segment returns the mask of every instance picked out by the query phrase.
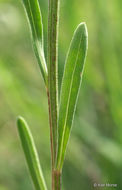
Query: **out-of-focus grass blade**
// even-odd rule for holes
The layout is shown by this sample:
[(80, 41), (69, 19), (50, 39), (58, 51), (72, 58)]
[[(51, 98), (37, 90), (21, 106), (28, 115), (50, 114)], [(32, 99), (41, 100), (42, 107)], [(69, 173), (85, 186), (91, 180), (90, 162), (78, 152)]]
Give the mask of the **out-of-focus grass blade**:
[(46, 186), (42, 172), (39, 162), (39, 160), (36, 149), (33, 138), (27, 124), (23, 118), (21, 117), (20, 116), (17, 120), (17, 122), (18, 130), (21, 141), (22, 146), (24, 151), (28, 166), (33, 182), (35, 186), (35, 189), (38, 190), (47, 190)]
[(67, 144), (69, 137), (74, 115), (79, 90), (82, 78), (83, 70), (87, 49), (88, 38), (87, 29), (85, 23), (81, 23), (77, 28), (74, 34), (68, 53), (65, 65), (64, 73), (62, 81), (61, 93), (60, 100), (59, 116), (58, 123), (58, 146), (57, 159), (56, 168), (60, 170), (62, 167), (64, 159)]
[(40, 6), (38, 0), (23, 0), (23, 2), (28, 19), (30, 27), (30, 29), (32, 33), (32, 37), (33, 43), (35, 54), (37, 58), (37, 60), (39, 64), (40, 70), (41, 68), (42, 75), (47, 86), (47, 67), (44, 54), (43, 39), (43, 26), (41, 13)]

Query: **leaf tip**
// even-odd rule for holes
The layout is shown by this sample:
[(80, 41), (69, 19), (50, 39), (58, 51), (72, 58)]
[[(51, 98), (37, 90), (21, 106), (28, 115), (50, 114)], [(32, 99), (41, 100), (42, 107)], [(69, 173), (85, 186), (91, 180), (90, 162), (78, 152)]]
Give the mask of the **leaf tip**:
[(79, 32), (81, 32), (85, 40), (86, 46), (86, 52), (88, 48), (88, 31), (87, 26), (85, 22), (82, 22), (78, 25), (77, 30), (79, 30)]
[(78, 28), (80, 28), (84, 34), (84, 36), (88, 37), (88, 33), (87, 26), (85, 22), (81, 22), (78, 26)]
[(19, 129), (23, 124), (25, 124), (25, 121), (23, 117), (22, 116), (18, 116), (17, 119), (17, 125)]

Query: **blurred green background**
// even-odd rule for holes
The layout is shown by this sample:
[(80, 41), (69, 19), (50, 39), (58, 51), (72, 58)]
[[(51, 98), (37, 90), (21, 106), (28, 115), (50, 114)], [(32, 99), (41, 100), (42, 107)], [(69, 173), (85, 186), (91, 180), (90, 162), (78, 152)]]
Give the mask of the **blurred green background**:
[[(89, 47), (85, 70), (73, 127), (72, 132), (67, 151), (63, 174), (63, 190), (70, 190), (115, 189), (122, 190), (122, 83), (122, 21), (122, 0), (61, 0), (60, 11), (59, 57), (59, 85), (61, 81), (66, 53), (75, 28), (80, 22), (84, 21), (87, 23), (89, 34)], [(29, 175), (17, 132), (16, 127), (16, 119), (18, 115), (24, 116), (28, 122), (32, 131), (36, 143), (40, 158), (41, 163), (48, 186), (49, 188), (51, 183), (50, 176), (50, 149), (49, 136), (48, 113), (47, 100), (44, 86), (42, 78), (32, 49), (29, 28), (23, 7), (21, 1), (13, 0), (0, 0), (0, 190), (33, 190), (32, 182)], [(46, 42), (47, 40), (47, 22), (48, 0), (40, 0), (43, 18), (45, 43), (45, 51), (47, 48)], [(117, 184), (117, 188), (101, 188), (93, 187), (93, 183), (106, 183)]]

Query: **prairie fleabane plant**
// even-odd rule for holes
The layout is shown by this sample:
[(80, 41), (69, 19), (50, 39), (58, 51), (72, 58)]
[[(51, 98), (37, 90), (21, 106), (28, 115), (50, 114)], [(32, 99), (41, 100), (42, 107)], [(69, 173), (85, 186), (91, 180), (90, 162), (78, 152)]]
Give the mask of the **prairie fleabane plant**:
[[(86, 55), (88, 43), (88, 37), (86, 25), (87, 24), (83, 23), (79, 24), (74, 33), (67, 55), (65, 63), (64, 71), (60, 95), (60, 101), (58, 101), (58, 38), (59, 4), (59, 0), (49, 0), (48, 35), (48, 51), (47, 53), (48, 57), (46, 62), (44, 50), (43, 28), (41, 12), (40, 6), (38, 0), (23, 0), (25, 10), (29, 22), (30, 28), (32, 35), (32, 40), (35, 53), (44, 81), (47, 93), (49, 109), (50, 134), (51, 154), (52, 178), (52, 190), (61, 190), (61, 179), (62, 169), (64, 161), (66, 149), (69, 138), (74, 115), (77, 102), (78, 95), (81, 83)], [(44, 179), (39, 160), (32, 135), (27, 124), (23, 118), (19, 117), (17, 121), (18, 129), (19, 134), (31, 176), (36, 190), (47, 190), (46, 184)]]

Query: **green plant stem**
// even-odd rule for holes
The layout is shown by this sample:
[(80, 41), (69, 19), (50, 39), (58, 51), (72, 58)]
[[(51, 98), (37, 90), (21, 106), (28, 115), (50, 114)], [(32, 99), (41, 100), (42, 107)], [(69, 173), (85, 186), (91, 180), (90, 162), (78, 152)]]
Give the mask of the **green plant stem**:
[(50, 128), (50, 135), (51, 149), (52, 164), (52, 190), (61, 190), (61, 172), (57, 170), (55, 170), (55, 166), (53, 164), (53, 160), (54, 162), (53, 157), (53, 145), (52, 132), (51, 121), (51, 117), (50, 102), (49, 93), (47, 89), (48, 102), (49, 110), (49, 114)]
[(52, 168), (52, 190), (57, 190), (61, 189), (59, 187), (55, 187), (55, 171), (54, 173), (55, 167), (56, 154), (57, 146), (57, 123), (58, 105), (58, 44), (58, 29), (59, 11), (59, 0), (49, 0), (49, 4), (48, 23), (48, 92), (47, 90), (48, 96), (49, 112), (50, 126), (50, 130), (51, 146), (51, 150)]
[(53, 179), (53, 184), (54, 190), (61, 190), (61, 172), (56, 170), (53, 170), (53, 177), (54, 181)]

